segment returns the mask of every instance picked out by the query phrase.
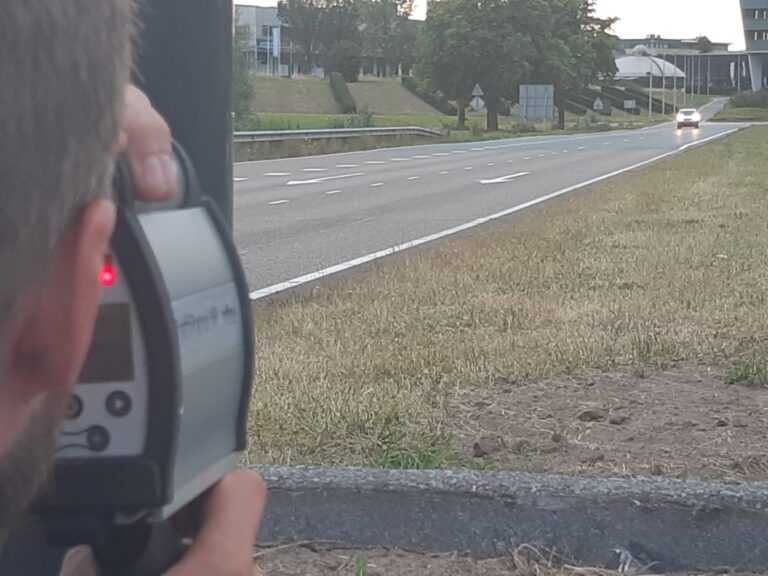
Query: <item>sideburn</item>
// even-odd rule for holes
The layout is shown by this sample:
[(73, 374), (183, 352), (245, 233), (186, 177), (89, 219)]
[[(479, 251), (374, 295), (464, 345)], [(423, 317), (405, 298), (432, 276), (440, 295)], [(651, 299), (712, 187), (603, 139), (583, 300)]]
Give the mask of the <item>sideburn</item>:
[(0, 458), (0, 543), (7, 536), (46, 482), (52, 468), (55, 440), (68, 398), (69, 393), (55, 393), (45, 397), (30, 417), (27, 425), (9, 451)]

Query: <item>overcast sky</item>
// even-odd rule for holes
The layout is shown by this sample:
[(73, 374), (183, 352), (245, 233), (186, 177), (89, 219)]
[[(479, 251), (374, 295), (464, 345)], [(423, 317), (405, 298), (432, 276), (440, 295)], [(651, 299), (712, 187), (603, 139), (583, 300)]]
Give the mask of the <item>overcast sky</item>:
[[(651, 33), (674, 38), (689, 38), (705, 35), (715, 42), (729, 42), (733, 44), (732, 49), (744, 49), (744, 44), (739, 5), (739, 0), (597, 0), (596, 4), (598, 12), (601, 16), (614, 16), (620, 18), (614, 29), (615, 33), (622, 37), (636, 37), (643, 38)], [(238, 4), (275, 5), (277, 0), (235, 0)], [(426, 0), (416, 0), (416, 16), (423, 16), (426, 6)]]

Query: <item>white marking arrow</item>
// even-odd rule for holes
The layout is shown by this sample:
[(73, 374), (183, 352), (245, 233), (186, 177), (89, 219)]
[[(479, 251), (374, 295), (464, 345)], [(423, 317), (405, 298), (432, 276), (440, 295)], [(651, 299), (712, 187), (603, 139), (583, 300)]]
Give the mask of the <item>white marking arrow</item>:
[(312, 184), (321, 183), (327, 181), (347, 178), (361, 176), (366, 175), (363, 173), (350, 173), (352, 174), (347, 174), (317, 178), (306, 180), (294, 180), (288, 181), (286, 185), (291, 186), (295, 185)]
[(494, 179), (479, 180), (478, 182), (481, 184), (492, 184), (505, 183), (517, 178), (525, 176), (530, 174), (530, 172), (523, 172), (501, 177)]

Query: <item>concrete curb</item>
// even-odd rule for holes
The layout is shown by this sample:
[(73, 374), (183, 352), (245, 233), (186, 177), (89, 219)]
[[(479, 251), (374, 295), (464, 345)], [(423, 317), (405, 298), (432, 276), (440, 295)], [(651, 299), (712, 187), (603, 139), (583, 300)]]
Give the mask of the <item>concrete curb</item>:
[(270, 486), (270, 501), (259, 538), (261, 542), (334, 541), (353, 547), (385, 546), (424, 552), (467, 551), (480, 558), (502, 556), (523, 544), (537, 545), (587, 565), (616, 566), (616, 549), (623, 548), (642, 564), (661, 572), (729, 567), (748, 569), (768, 569), (768, 483), (740, 484), (668, 480), (606, 480), (500, 472), (442, 471), (407, 471), (295, 467), (255, 467)]

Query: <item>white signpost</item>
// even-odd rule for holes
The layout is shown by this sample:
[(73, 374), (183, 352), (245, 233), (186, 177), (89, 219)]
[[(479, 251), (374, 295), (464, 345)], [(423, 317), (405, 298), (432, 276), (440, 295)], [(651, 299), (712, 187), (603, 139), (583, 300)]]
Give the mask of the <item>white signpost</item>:
[(623, 104), (624, 112), (625, 110), (626, 122), (627, 126), (629, 123), (629, 115), (630, 111), (634, 111), (637, 110), (637, 100), (624, 100)]
[(485, 103), (482, 97), (484, 93), (479, 84), (476, 84), (472, 91), (472, 95), (473, 97), (468, 105), (475, 111), (480, 111), (485, 108)]
[(603, 102), (601, 98), (597, 97), (594, 102), (593, 105), (593, 109), (597, 112), (601, 112), (604, 110), (604, 106)]

